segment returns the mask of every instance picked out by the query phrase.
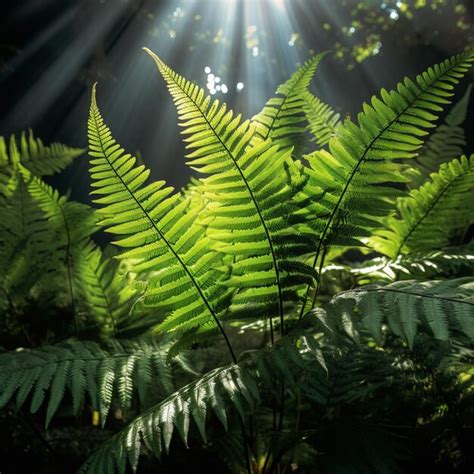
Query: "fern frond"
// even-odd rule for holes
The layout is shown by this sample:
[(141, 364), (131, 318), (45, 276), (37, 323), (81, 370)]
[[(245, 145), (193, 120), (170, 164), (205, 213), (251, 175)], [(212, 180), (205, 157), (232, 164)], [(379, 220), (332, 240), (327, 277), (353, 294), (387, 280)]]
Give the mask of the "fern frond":
[(429, 69), (417, 77), (415, 82), (407, 78), (397, 86), (397, 90), (388, 92), (382, 88), (381, 99), (373, 97), (370, 105), (366, 103), (358, 118), (358, 126), (347, 119), (329, 143), (330, 153), (323, 150), (308, 155), (311, 194), (322, 198), (316, 201), (316, 215), (315, 226), (318, 242), (317, 257), (326, 245), (357, 245), (357, 240), (369, 235), (370, 231), (380, 226), (379, 217), (388, 214), (393, 207), (393, 200), (399, 193), (393, 183), (405, 183), (408, 179), (403, 173), (405, 167), (397, 160), (412, 158), (423, 143), (421, 139), (433, 125), (437, 115), (449, 101), (454, 86), (474, 62), (474, 53), (468, 52), (447, 60)]
[(28, 181), (28, 191), (39, 207), (43, 212), (48, 224), (48, 231), (50, 235), (49, 244), (49, 252), (57, 265), (56, 271), (59, 275), (63, 268), (66, 274), (63, 282), (67, 287), (69, 302), (73, 315), (76, 334), (79, 329), (77, 314), (77, 297), (74, 282), (75, 250), (82, 246), (98, 228), (96, 224), (96, 219), (90, 207), (84, 204), (68, 200), (66, 196), (62, 196), (54, 189), (39, 178), (31, 176), (28, 171), (23, 170), (25, 177)]
[(400, 255), (397, 259), (393, 260), (385, 257), (380, 257), (366, 261), (361, 265), (353, 268), (343, 267), (349, 272), (356, 277), (359, 286), (372, 283), (379, 280), (386, 281), (390, 281), (412, 279), (433, 279), (460, 277), (474, 274), (474, 242), (463, 246), (449, 247), (438, 250), (414, 254)]
[(397, 201), (398, 213), (383, 220), (385, 228), (377, 232), (370, 240), (371, 247), (395, 260), (398, 255), (440, 249), (452, 243), (452, 239), (460, 234), (474, 221), (471, 206), (474, 196), (474, 154), (469, 158), (463, 156), (458, 160), (456, 159), (442, 165), (437, 173), (431, 175), (430, 180), (418, 189), (412, 190), (409, 196), (401, 198)]
[(324, 103), (310, 92), (306, 91), (304, 95), (304, 109), (308, 124), (308, 130), (312, 133), (313, 139), (320, 148), (324, 147), (336, 133), (338, 128), (341, 124), (340, 119), (340, 115), (333, 110), (330, 106)]
[(176, 428), (186, 445), (191, 422), (195, 423), (202, 438), (206, 441), (206, 420), (208, 412), (213, 412), (227, 429), (228, 409), (233, 408), (243, 419), (261, 400), (260, 391), (264, 388), (277, 391), (273, 380), (284, 376), (289, 386), (295, 383), (297, 376), (310, 364), (314, 366), (321, 360), (321, 352), (316, 342), (309, 337), (302, 337), (296, 345), (294, 339), (285, 338), (270, 348), (252, 353), (238, 364), (214, 369), (199, 379), (181, 388), (163, 401), (144, 412), (102, 446), (84, 465), (81, 472), (101, 472), (106, 468), (111, 472), (125, 472), (129, 463), (135, 470), (143, 446), (158, 457), (167, 452)]
[(97, 210), (102, 217), (101, 223), (112, 233), (121, 237), (114, 243), (126, 249), (120, 257), (137, 261), (133, 268), (138, 272), (149, 271), (148, 287), (135, 309), (154, 309), (156, 326), (160, 322), (160, 330), (205, 331), (218, 327), (226, 338), (219, 321), (220, 315), (225, 308), (229, 293), (224, 287), (210, 287), (221, 278), (221, 272), (214, 267), (220, 260), (220, 255), (212, 249), (203, 227), (195, 221), (201, 208), (190, 207), (189, 200), (180, 200), (180, 194), (172, 194), (172, 188), (166, 187), (164, 180), (145, 185), (149, 172), (143, 165), (135, 166), (136, 159), (125, 152), (114, 140), (109, 129), (104, 123), (97, 106), (94, 86), (89, 119), (89, 148), (93, 194), (100, 196), (93, 201), (103, 206)]
[(9, 305), (12, 310), (23, 304), (31, 288), (50, 270), (54, 267), (55, 258), (50, 252), (50, 246), (52, 242), (52, 237), (44, 214), (28, 192), (28, 188), (21, 174), (17, 173), (16, 179), (17, 183), (15, 189), (4, 206), (0, 207), (0, 287), (3, 291), (0, 301)]
[(8, 153), (4, 138), (0, 136), (0, 168), (15, 166), (15, 163), (20, 163), (30, 171), (34, 176), (47, 176), (63, 170), (76, 158), (83, 154), (85, 150), (77, 148), (73, 148), (59, 143), (53, 143), (46, 147), (39, 138), (35, 138), (32, 131), (30, 129), (28, 133), (22, 131), (18, 143), (14, 135), (11, 136), (9, 144)]
[(281, 148), (292, 148), (297, 146), (305, 130), (306, 116), (304, 112), (308, 86), (315, 73), (320, 62), (327, 53), (323, 52), (306, 61), (287, 81), (279, 86), (276, 92), (277, 96), (270, 99), (265, 105), (261, 112), (252, 117), (252, 123), (255, 128), (255, 136), (252, 142), (256, 143), (270, 139)]
[[(210, 201), (205, 210), (203, 219), (207, 227), (207, 233), (217, 244), (216, 249), (235, 258), (237, 262), (232, 266), (233, 274), (225, 283), (229, 287), (239, 289), (239, 294), (233, 300), (233, 304), (229, 311), (234, 315), (243, 313), (255, 318), (259, 316), (274, 317), (279, 315), (283, 327), (283, 309), (285, 304), (297, 300), (298, 286), (303, 282), (313, 281), (314, 273), (299, 260), (300, 255), (311, 251), (311, 246), (305, 246), (291, 225), (289, 216), (295, 217), (296, 206), (291, 197), (304, 185), (298, 166), (291, 159), (291, 150), (282, 150), (272, 145), (271, 139), (249, 146), (254, 135), (248, 120), (240, 124), (240, 116), (236, 117), (216, 100), (211, 103), (211, 97), (205, 96), (204, 91), (170, 69), (152, 51), (146, 50), (155, 61), (168, 86), (177, 107), (184, 134), (189, 135), (187, 147), (195, 150), (188, 156), (190, 165), (198, 171), (209, 176), (201, 179), (204, 196)], [(294, 85), (299, 92), (298, 80)], [(292, 90), (288, 85), (283, 90)], [(308, 63), (308, 71), (313, 67)]]
[(465, 133), (462, 125), (465, 120), (468, 108), (472, 84), (470, 84), (462, 97), (452, 108), (446, 117), (443, 124), (439, 125), (420, 150), (417, 157), (414, 158), (414, 166), (415, 168), (412, 179), (409, 184), (410, 188), (415, 188), (419, 187), (429, 178), (430, 174), (437, 171), (441, 164), (450, 160), (454, 157), (460, 156), (463, 152), (466, 145)]
[(332, 299), (328, 309), (330, 316), (336, 319), (350, 319), (358, 328), (365, 327), (377, 341), (382, 342), (382, 326), (387, 323), (391, 331), (406, 342), (412, 348), (417, 334), (420, 330), (433, 334), (435, 338), (442, 340), (448, 340), (456, 333), (463, 333), (472, 340), (474, 336), (474, 280), (470, 278), (461, 278), (445, 281), (421, 281), (411, 280), (394, 282), (383, 286), (378, 285), (361, 287), (338, 294)]
[(26, 349), (0, 354), (0, 407), (4, 406), (11, 400), (15, 401), (17, 408), (21, 408), (30, 396), (30, 412), (35, 413), (47, 402), (46, 425), (47, 427), (67, 393), (71, 395), (74, 414), (78, 414), (86, 402), (87, 396), (93, 409), (100, 412), (102, 425), (104, 425), (110, 408), (113, 403), (124, 409), (129, 409), (133, 395), (137, 393), (141, 403), (146, 405), (157, 389), (165, 396), (172, 390), (171, 374), (166, 355), (170, 344), (164, 344), (148, 339), (139, 339), (134, 341), (109, 340), (101, 346), (93, 342), (72, 340), (53, 346), (46, 346), (36, 349)]
[(86, 244), (73, 252), (76, 264), (74, 270), (75, 283), (78, 288), (79, 296), (79, 305), (84, 308), (88, 320), (93, 319), (95, 324), (104, 336), (112, 334), (117, 337), (137, 295), (132, 286), (127, 280), (127, 276), (119, 274), (119, 265), (115, 259), (105, 258), (100, 248), (89, 240)]

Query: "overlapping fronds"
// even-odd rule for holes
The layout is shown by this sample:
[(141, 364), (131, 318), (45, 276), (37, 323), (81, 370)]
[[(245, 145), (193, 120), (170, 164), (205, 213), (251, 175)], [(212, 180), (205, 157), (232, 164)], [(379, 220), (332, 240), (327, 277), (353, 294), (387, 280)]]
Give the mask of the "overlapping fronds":
[(307, 89), (310, 82), (313, 77), (320, 62), (327, 53), (323, 52), (306, 61), (287, 81), (279, 86), (276, 92), (277, 96), (272, 98), (267, 102), (262, 110), (252, 118), (252, 123), (255, 129), (254, 143), (260, 141), (264, 141), (270, 138), (276, 144), (281, 148), (290, 148), (298, 146), (304, 133), (306, 127), (305, 102), (307, 99)]
[(371, 230), (379, 226), (378, 217), (388, 214), (393, 208), (393, 200), (400, 192), (393, 183), (405, 183), (408, 177), (403, 172), (405, 168), (398, 160), (412, 158), (423, 143), (422, 139), (434, 125), (437, 115), (449, 101), (454, 86), (469, 68), (474, 60), (474, 52), (465, 52), (429, 69), (412, 81), (407, 78), (391, 92), (381, 89), (381, 99), (373, 97), (370, 104), (364, 104), (363, 112), (358, 115), (358, 126), (347, 119), (339, 128), (337, 135), (329, 141), (329, 151), (317, 151), (307, 156), (310, 166), (310, 194), (322, 197), (317, 200), (315, 212), (315, 229), (318, 242), (317, 257), (323, 247), (330, 245), (357, 245), (359, 239), (369, 235)]
[(307, 129), (311, 132), (314, 142), (321, 148), (328, 144), (331, 138), (335, 135), (340, 124), (340, 115), (333, 110), (329, 105), (324, 103), (317, 97), (307, 90), (304, 96), (304, 109), (308, 125)]
[(107, 441), (84, 465), (81, 472), (101, 472), (106, 469), (110, 472), (125, 472), (129, 463), (135, 469), (143, 446), (158, 457), (168, 451), (174, 431), (178, 431), (185, 445), (192, 420), (195, 424), (202, 438), (206, 441), (206, 419), (209, 413), (214, 413), (227, 429), (229, 408), (234, 409), (242, 419), (260, 402), (262, 389), (274, 390), (273, 378), (285, 377), (288, 385), (294, 385), (298, 376), (309, 364), (313, 365), (322, 363), (321, 353), (316, 342), (309, 337), (301, 337), (297, 345), (293, 339), (284, 339), (270, 349), (254, 352), (238, 364), (214, 369), (199, 379), (181, 388), (163, 401), (147, 410), (134, 420), (124, 429)]
[(328, 308), (330, 317), (340, 320), (342, 325), (349, 328), (353, 336), (364, 326), (379, 343), (382, 339), (382, 328), (386, 323), (394, 334), (406, 341), (409, 346), (413, 347), (415, 337), (420, 330), (433, 334), (436, 339), (448, 340), (457, 334), (464, 334), (470, 338), (474, 338), (474, 279), (467, 277), (443, 281), (418, 281), (414, 280), (400, 281), (384, 285), (369, 285), (340, 293), (333, 298)]
[(49, 231), (54, 234), (56, 247), (66, 249), (67, 252), (71, 252), (72, 248), (84, 241), (91, 235), (98, 230), (95, 217), (90, 206), (70, 200), (65, 196), (61, 196), (59, 192), (43, 181), (39, 178), (27, 174), (28, 185), (28, 189), (31, 195), (44, 214), (49, 223)]
[[(209, 176), (201, 179), (203, 193), (209, 200), (204, 213), (208, 236), (219, 242), (218, 251), (234, 256), (237, 262), (232, 266), (233, 274), (226, 282), (227, 286), (239, 288), (239, 294), (234, 298), (230, 313), (238, 317), (279, 316), (283, 320), (283, 310), (285, 303), (297, 300), (297, 286), (314, 279), (311, 269), (298, 260), (300, 255), (311, 251), (311, 246), (291, 228), (290, 217), (296, 210), (291, 198), (304, 183), (298, 166), (291, 159), (291, 150), (281, 150), (269, 139), (249, 146), (254, 132), (247, 121), (240, 124), (240, 116), (235, 116), (216, 100), (212, 102), (210, 96), (205, 96), (204, 91), (170, 69), (149, 50), (168, 86), (176, 105), (188, 146), (195, 151), (188, 155), (189, 164), (200, 172)], [(307, 67), (311, 69), (319, 61), (315, 59)]]
[(167, 351), (170, 344), (161, 344), (150, 339), (125, 340), (109, 340), (101, 346), (93, 342), (72, 340), (53, 346), (13, 351), (0, 355), (0, 407), (12, 400), (19, 409), (30, 399), (30, 412), (35, 413), (47, 402), (46, 425), (48, 425), (68, 392), (71, 396), (74, 415), (78, 414), (85, 404), (90, 404), (93, 409), (100, 412), (101, 421), (104, 425), (112, 403), (127, 410), (135, 393), (142, 404), (148, 404), (151, 396), (156, 400), (158, 391), (164, 397), (173, 390), (170, 368), (167, 361)]
[(0, 286), (4, 294), (0, 296), (2, 302), (14, 306), (23, 302), (28, 292), (44, 275), (51, 266), (49, 251), (50, 244), (52, 243), (47, 220), (39, 207), (29, 194), (27, 186), (22, 176), (18, 173), (17, 184), (13, 193), (4, 206), (0, 207)]
[(463, 234), (465, 230), (474, 220), (472, 209), (472, 203), (474, 199), (474, 154), (469, 158), (464, 156), (441, 165), (438, 173), (432, 174), (429, 180), (418, 189), (412, 190), (409, 196), (401, 198), (397, 201), (397, 214), (384, 219), (385, 228), (378, 231), (370, 240), (372, 247), (376, 250), (391, 258), (396, 258), (398, 255), (440, 249), (452, 243), (452, 239)]
[(8, 149), (4, 138), (0, 136), (0, 169), (15, 166), (15, 163), (20, 163), (28, 169), (33, 175), (40, 176), (51, 175), (64, 169), (76, 158), (82, 155), (85, 150), (77, 148), (73, 148), (59, 143), (53, 143), (48, 146), (44, 145), (40, 138), (35, 138), (31, 130), (27, 133), (22, 131), (18, 144), (15, 137), (12, 135), (9, 142)]
[(180, 200), (180, 194), (172, 194), (172, 188), (166, 186), (164, 180), (145, 185), (149, 172), (143, 165), (135, 166), (136, 159), (125, 152), (114, 140), (109, 129), (104, 123), (97, 106), (94, 87), (92, 97), (88, 131), (93, 195), (100, 196), (93, 201), (102, 206), (97, 211), (102, 217), (102, 223), (108, 231), (119, 236), (116, 244), (126, 249), (120, 257), (136, 261), (134, 268), (137, 272), (148, 272), (148, 288), (136, 308), (153, 308), (156, 318), (155, 324), (161, 323), (161, 329), (188, 331), (198, 329), (202, 331), (219, 326), (218, 315), (225, 309), (228, 293), (227, 289), (215, 285), (222, 273), (213, 266), (221, 260), (219, 254), (213, 251), (203, 227), (195, 222), (201, 208), (190, 207), (188, 199)]
[(118, 261), (104, 256), (100, 248), (89, 240), (85, 245), (74, 251), (75, 257), (74, 277), (79, 293), (79, 304), (85, 311), (87, 320), (100, 330), (103, 336), (113, 335), (117, 336), (120, 332), (121, 327), (126, 324), (127, 317), (137, 294), (127, 277), (120, 273)]
[(464, 148), (466, 144), (465, 132), (462, 126), (465, 120), (468, 108), (472, 85), (469, 85), (465, 93), (462, 97), (452, 108), (442, 124), (437, 127), (420, 150), (418, 155), (414, 160), (415, 171), (409, 185), (412, 188), (416, 188), (422, 185), (428, 178), (432, 172), (436, 172), (441, 164), (450, 160), (454, 157), (460, 156), (464, 152)]

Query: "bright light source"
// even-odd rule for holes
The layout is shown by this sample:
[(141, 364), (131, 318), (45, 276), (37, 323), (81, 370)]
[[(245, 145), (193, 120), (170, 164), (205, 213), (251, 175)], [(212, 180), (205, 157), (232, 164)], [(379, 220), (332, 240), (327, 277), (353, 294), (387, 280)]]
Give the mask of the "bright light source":
[(238, 82), (236, 86), (237, 91), (241, 91), (244, 87), (244, 83), (242, 82)]
[(218, 83), (221, 81), (221, 78), (218, 76), (215, 77), (215, 82)]
[(252, 49), (252, 55), (253, 57), (257, 57), (259, 54), (259, 50), (258, 46), (254, 46)]
[(206, 66), (204, 70), (205, 73), (208, 74), (211, 72), (211, 68), (208, 66)]
[(225, 94), (228, 92), (228, 88), (226, 84), (222, 84), (221, 88), (221, 92)]
[(399, 16), (398, 12), (395, 10), (391, 10), (390, 15), (389, 13), (390, 18), (394, 20), (398, 20)]
[(274, 4), (278, 9), (283, 10), (285, 9), (284, 0), (274, 0)]

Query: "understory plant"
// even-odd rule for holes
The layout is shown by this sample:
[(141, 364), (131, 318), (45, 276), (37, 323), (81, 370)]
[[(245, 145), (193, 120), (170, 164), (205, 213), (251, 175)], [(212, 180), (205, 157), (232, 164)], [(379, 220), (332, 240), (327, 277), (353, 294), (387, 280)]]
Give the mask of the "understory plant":
[[(186, 163), (197, 173), (187, 186), (176, 192), (163, 181), (149, 181), (150, 170), (116, 143), (99, 110), (93, 86), (88, 126), (92, 206), (70, 200), (48, 185), (44, 177), (64, 168), (85, 151), (56, 144), (47, 147), (30, 133), (0, 141), (0, 329), (3, 347), (0, 356), (0, 404), (5, 416), (31, 419), (37, 435), (55, 450), (55, 433), (63, 430), (73, 441), (76, 428), (104, 434), (76, 456), (83, 462), (79, 472), (125, 472), (163, 466), (173, 453), (203, 452), (220, 461), (220, 470), (237, 473), (306, 472), (330, 473), (409, 472), (414, 460), (457, 473), (472, 465), (474, 297), (474, 246), (472, 242), (474, 179), (474, 155), (467, 156), (463, 126), (471, 88), (448, 110), (456, 85), (474, 62), (471, 50), (436, 65), (365, 102), (356, 120), (341, 117), (308, 90), (324, 53), (309, 59), (276, 93), (255, 117), (244, 119), (169, 67), (148, 49), (174, 100), (187, 149)], [(93, 235), (104, 230), (112, 235), (114, 247), (98, 246)], [(34, 424), (44, 418), (45, 433)]]

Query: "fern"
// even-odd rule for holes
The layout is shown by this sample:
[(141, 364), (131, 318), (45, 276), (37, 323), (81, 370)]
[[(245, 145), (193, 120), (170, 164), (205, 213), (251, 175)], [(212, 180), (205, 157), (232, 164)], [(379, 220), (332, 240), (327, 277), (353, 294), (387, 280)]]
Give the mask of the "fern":
[(15, 166), (16, 163), (20, 163), (28, 169), (34, 176), (44, 176), (51, 175), (60, 171), (67, 167), (76, 158), (82, 155), (85, 150), (77, 148), (72, 148), (59, 143), (53, 143), (46, 147), (39, 138), (35, 138), (31, 130), (27, 133), (23, 132), (21, 133), (18, 144), (13, 134), (10, 139), (8, 152), (4, 138), (0, 136), (0, 168)]
[(356, 277), (358, 286), (380, 280), (393, 281), (397, 280), (416, 279), (444, 278), (456, 276), (466, 276), (474, 273), (474, 242), (463, 246), (449, 247), (438, 250), (413, 254), (401, 255), (395, 260), (384, 257), (375, 258), (353, 267), (334, 265), (327, 267), (328, 271), (345, 271)]
[(143, 186), (149, 174), (143, 165), (135, 167), (135, 159), (124, 152), (111, 136), (111, 132), (104, 123), (97, 106), (94, 86), (89, 119), (89, 144), (91, 160), (92, 194), (101, 196), (94, 201), (104, 206), (97, 211), (103, 217), (101, 222), (109, 231), (122, 237), (115, 243), (127, 249), (120, 257), (136, 261), (134, 268), (136, 272), (151, 271), (146, 292), (141, 298), (137, 307), (143, 310), (150, 308), (164, 316), (164, 320), (156, 319), (155, 325), (160, 324), (160, 330), (178, 330), (182, 332), (205, 331), (218, 327), (232, 350), (219, 320), (230, 294), (224, 287), (210, 287), (221, 278), (222, 272), (213, 268), (213, 264), (220, 261), (219, 253), (212, 251), (204, 228), (195, 222), (200, 209), (189, 207), (189, 200), (182, 200), (178, 204), (179, 194), (171, 195), (173, 189), (165, 186), (164, 180)]
[(228, 423), (228, 407), (232, 407), (242, 419), (261, 402), (259, 382), (271, 390), (274, 388), (273, 377), (284, 377), (290, 385), (296, 383), (296, 378), (309, 364), (322, 363), (321, 352), (316, 342), (307, 337), (302, 337), (299, 341), (299, 349), (295, 346), (294, 339), (285, 338), (270, 349), (253, 353), (238, 364), (219, 368), (212, 370), (199, 379), (181, 388), (163, 401), (147, 410), (135, 419), (124, 429), (115, 435), (100, 448), (84, 465), (81, 472), (100, 472), (107, 469), (125, 473), (128, 462), (136, 470), (142, 445), (159, 457), (168, 450), (176, 427), (186, 446), (191, 420), (195, 423), (203, 439), (206, 440), (206, 421), (207, 413), (212, 411), (226, 428)]
[(254, 142), (263, 141), (270, 139), (281, 148), (288, 148), (297, 147), (303, 135), (305, 129), (306, 117), (304, 113), (305, 100), (307, 99), (307, 95), (306, 90), (317, 69), (320, 62), (327, 53), (320, 53), (309, 60), (293, 74), (289, 80), (279, 86), (276, 91), (277, 97), (272, 98), (267, 102), (262, 110), (252, 118), (252, 123), (255, 128), (255, 133)]
[(94, 319), (96, 328), (99, 328), (103, 336), (112, 335), (117, 336), (121, 331), (121, 327), (127, 324), (125, 320), (137, 295), (127, 278), (119, 273), (119, 267), (116, 261), (104, 257), (100, 248), (89, 240), (85, 245), (74, 251), (74, 259), (76, 263), (74, 271), (75, 284), (78, 288), (80, 305), (84, 308), (88, 319)]
[(398, 85), (396, 91), (381, 90), (381, 99), (373, 97), (370, 105), (366, 104), (358, 117), (358, 126), (347, 119), (338, 130), (338, 134), (329, 141), (329, 151), (317, 151), (307, 156), (310, 166), (307, 171), (310, 178), (307, 193), (318, 198), (312, 210), (315, 215), (313, 229), (317, 243), (314, 266), (319, 262), (322, 269), (327, 249), (331, 245), (348, 246), (360, 246), (360, 239), (370, 236), (371, 232), (380, 226), (380, 217), (388, 214), (393, 207), (393, 200), (401, 193), (394, 185), (398, 183), (404, 183), (408, 180), (403, 171), (407, 168), (397, 160), (412, 158), (423, 143), (421, 139), (433, 125), (438, 113), (451, 96), (453, 87), (469, 68), (474, 60), (474, 53), (468, 52), (449, 59), (418, 76), (415, 83), (408, 79)]
[(334, 112), (329, 105), (325, 104), (318, 98), (308, 91), (304, 95), (304, 110), (307, 118), (308, 128), (312, 135), (313, 139), (320, 148), (322, 148), (327, 145), (331, 138), (336, 135), (338, 127), (340, 126), (340, 115)]
[(15, 400), (17, 408), (21, 408), (31, 395), (30, 411), (35, 414), (47, 401), (46, 420), (47, 427), (68, 391), (72, 398), (73, 413), (77, 415), (86, 402), (87, 395), (93, 409), (100, 412), (102, 425), (104, 425), (111, 406), (116, 398), (119, 407), (129, 409), (133, 394), (138, 393), (140, 402), (146, 405), (157, 387), (164, 396), (172, 391), (172, 384), (170, 370), (166, 357), (169, 344), (161, 344), (148, 339), (132, 341), (118, 341), (110, 340), (102, 346), (92, 342), (71, 340), (58, 345), (11, 352), (0, 355), (0, 385), (1, 389), (0, 406), (4, 406), (11, 400)]
[[(399, 281), (382, 286), (378, 285), (362, 287), (340, 293), (333, 298), (328, 308), (330, 315), (340, 321), (349, 324), (348, 319), (352, 321), (356, 332), (363, 327), (367, 328), (377, 341), (382, 342), (382, 326), (387, 322), (391, 331), (412, 347), (416, 336), (420, 329), (429, 330), (437, 339), (446, 340), (458, 333), (462, 333), (471, 339), (474, 338), (474, 281), (470, 278), (460, 278), (446, 281)], [(356, 318), (356, 314), (361, 315), (360, 324)]]
[[(291, 161), (291, 150), (279, 150), (269, 139), (250, 146), (254, 132), (248, 121), (240, 123), (240, 117), (236, 117), (216, 100), (211, 103), (211, 98), (204, 95), (204, 91), (173, 71), (149, 50), (168, 86), (177, 107), (184, 134), (189, 135), (187, 147), (195, 150), (188, 156), (189, 164), (201, 173), (211, 175), (201, 179), (204, 196), (212, 202), (205, 209), (203, 221), (211, 238), (220, 243), (216, 248), (223, 253), (235, 256), (237, 261), (232, 267), (233, 275), (225, 282), (229, 287), (239, 289), (228, 312), (235, 317), (270, 317), (279, 316), (283, 332), (284, 306), (297, 300), (299, 284), (313, 281), (314, 273), (300, 260), (300, 256), (311, 251), (311, 247), (292, 229), (289, 216), (293, 216), (295, 222), (298, 218), (292, 197), (303, 184), (298, 167)], [(307, 65), (308, 74), (319, 60), (315, 59)], [(294, 78), (295, 91), (299, 91), (298, 81)], [(240, 222), (236, 226), (236, 217)]]
[(42, 211), (29, 194), (27, 185), (22, 176), (17, 173), (16, 180), (16, 187), (5, 206), (0, 208), (0, 287), (3, 293), (0, 300), (5, 306), (9, 306), (11, 311), (16, 313), (19, 305), (23, 304), (31, 289), (53, 266), (50, 262), (49, 248), (52, 243), (47, 221), (45, 219)]
[(389, 217), (384, 220), (385, 229), (379, 231), (371, 238), (370, 242), (374, 249), (394, 259), (400, 254), (415, 253), (443, 248), (451, 243), (453, 238), (462, 235), (464, 231), (473, 221), (470, 205), (474, 196), (474, 154), (469, 158), (463, 157), (459, 160), (453, 160), (441, 166), (438, 173), (431, 175), (431, 179), (420, 188), (412, 191), (409, 196), (399, 199), (397, 203), (398, 215)]
[(49, 231), (52, 235), (49, 252), (54, 263), (65, 270), (65, 279), (69, 301), (73, 315), (76, 335), (79, 330), (79, 323), (77, 315), (77, 300), (74, 282), (74, 273), (76, 250), (86, 242), (97, 229), (95, 216), (89, 206), (68, 200), (65, 196), (60, 196), (58, 192), (38, 178), (30, 176), (26, 173), (29, 180), (28, 189), (30, 194), (44, 214), (49, 224)]
[(446, 117), (443, 124), (439, 125), (436, 129), (430, 136), (419, 152), (419, 155), (414, 159), (416, 166), (410, 184), (410, 188), (416, 188), (421, 186), (431, 173), (436, 171), (442, 163), (446, 162), (457, 156), (461, 155), (466, 144), (465, 135), (462, 125), (466, 117), (472, 86), (473, 85), (469, 85), (464, 95), (452, 108)]

